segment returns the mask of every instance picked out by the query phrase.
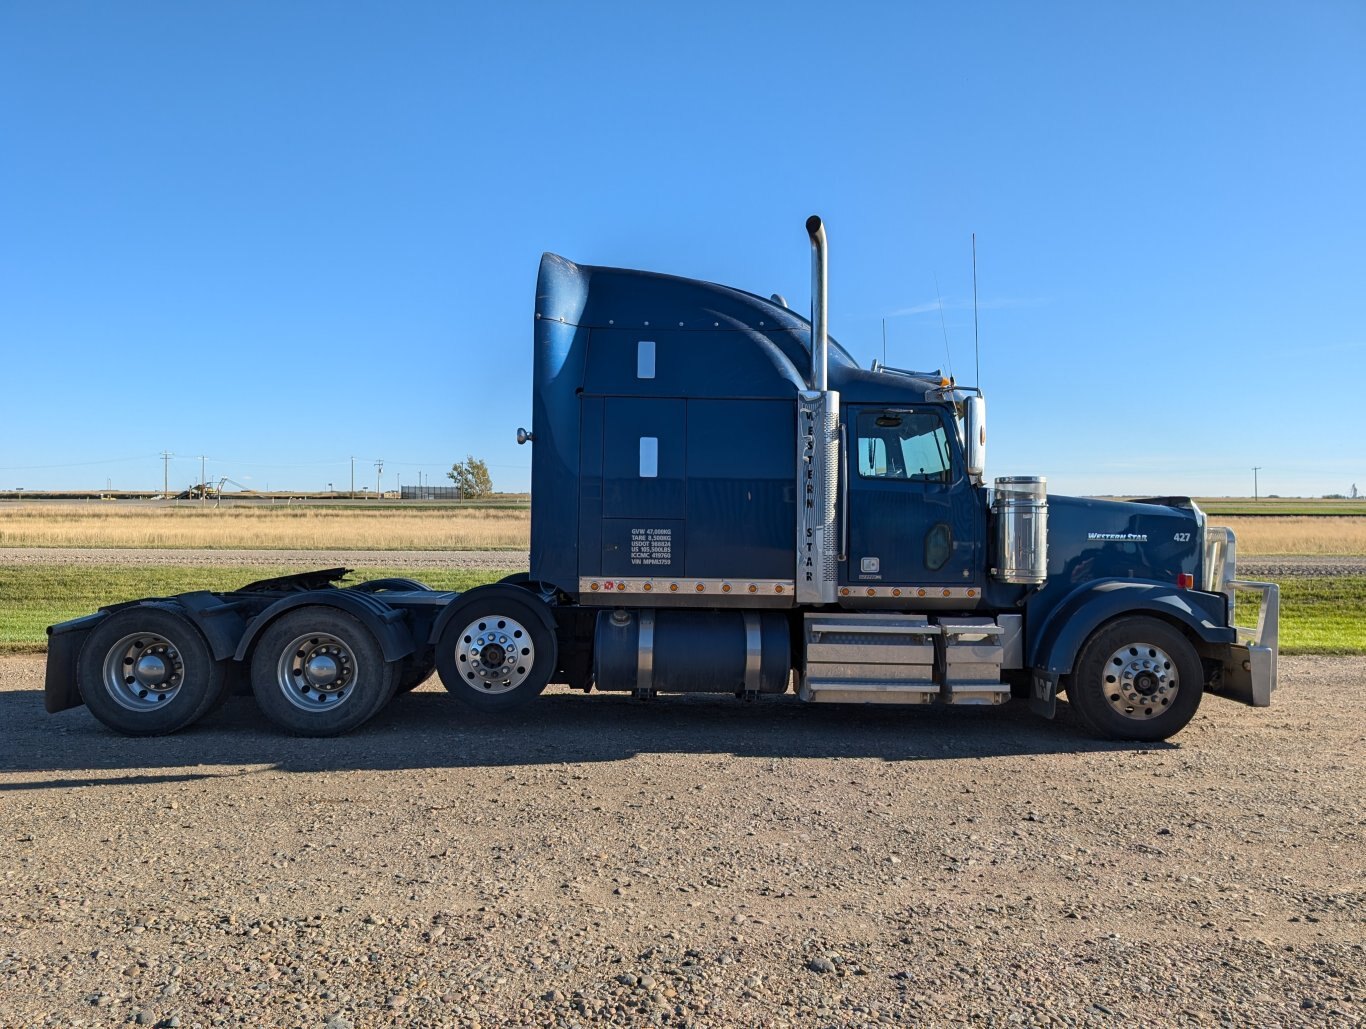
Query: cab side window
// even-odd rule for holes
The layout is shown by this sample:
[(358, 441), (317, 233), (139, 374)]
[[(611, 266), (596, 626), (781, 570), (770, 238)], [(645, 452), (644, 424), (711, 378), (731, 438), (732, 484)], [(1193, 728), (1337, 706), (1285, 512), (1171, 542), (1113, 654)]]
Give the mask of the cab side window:
[(865, 411), (858, 414), (856, 439), (859, 473), (862, 477), (945, 483), (952, 481), (951, 451), (944, 422), (937, 413), (928, 411)]

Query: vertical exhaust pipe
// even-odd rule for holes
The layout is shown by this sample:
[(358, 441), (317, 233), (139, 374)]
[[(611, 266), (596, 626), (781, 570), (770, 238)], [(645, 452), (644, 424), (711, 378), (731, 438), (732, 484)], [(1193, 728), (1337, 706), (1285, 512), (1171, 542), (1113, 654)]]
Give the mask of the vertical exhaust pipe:
[(811, 340), (811, 369), (807, 389), (797, 394), (798, 446), (797, 464), (798, 480), (796, 599), (801, 604), (836, 604), (840, 548), (838, 536), (841, 456), (840, 395), (828, 388), (827, 243), (821, 217), (813, 215), (805, 222), (812, 248)]
[(811, 351), (812, 363), (810, 385), (811, 389), (823, 392), (827, 390), (828, 339), (827, 331), (828, 247), (822, 220), (818, 215), (812, 215), (805, 221), (812, 248), (811, 339)]

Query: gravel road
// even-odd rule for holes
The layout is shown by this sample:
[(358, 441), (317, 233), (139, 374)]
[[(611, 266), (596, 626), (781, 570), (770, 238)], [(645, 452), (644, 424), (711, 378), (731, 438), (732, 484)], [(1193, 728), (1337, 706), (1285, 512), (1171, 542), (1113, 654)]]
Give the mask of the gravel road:
[[(529, 556), (526, 551), (385, 551), (110, 549), (78, 548), (0, 548), (0, 565), (85, 564), (229, 566), (258, 565), (303, 569), (342, 566), (361, 568), (376, 567), (489, 569), (528, 568)], [(1278, 578), (1304, 576), (1366, 575), (1366, 557), (1310, 556), (1290, 557), (1240, 557), (1237, 571), (1241, 578)]]
[(528, 568), (530, 555), (525, 551), (387, 551), (141, 549), (31, 547), (27, 548), (0, 548), (0, 565), (109, 564), (136, 566), (276, 566), (303, 569), (316, 569), (342, 566), (358, 568), (376, 567), (486, 569)]
[(728, 699), (639, 701), (551, 692), (525, 714), (500, 720), (461, 714), (433, 680), (350, 737), (295, 740), (266, 729), (250, 698), (237, 698), (200, 726), (172, 738), (131, 740), (110, 735), (83, 710), (43, 714), (40, 658), (0, 658), (0, 1025), (476, 1026), (689, 1025), (1360, 1025), (1366, 1017), (1366, 799), (1366, 659), (1285, 658), (1275, 708), (1256, 711), (1212, 698), (1173, 745), (1099, 744), (1080, 735), (1066, 716), (1050, 725), (1021, 710), (811, 708), (786, 698), (744, 706)]

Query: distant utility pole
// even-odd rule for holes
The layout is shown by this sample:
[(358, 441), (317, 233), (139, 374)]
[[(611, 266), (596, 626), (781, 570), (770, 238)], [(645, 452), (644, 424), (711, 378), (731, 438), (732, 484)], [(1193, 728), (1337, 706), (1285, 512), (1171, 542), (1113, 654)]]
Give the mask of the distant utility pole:
[(351, 463), (351, 484), (350, 491), (351, 499), (355, 500), (355, 458), (353, 455), (350, 459)]
[(207, 490), (206, 487), (206, 456), (200, 454), (201, 466), (201, 473), (200, 480), (199, 497), (202, 507), (204, 503)]
[(169, 460), (175, 455), (168, 451), (164, 451), (160, 454), (163, 460), (163, 499), (169, 494), (168, 477)]
[(381, 480), (384, 464), (383, 459), (379, 459), (374, 462), (376, 468), (377, 480), (377, 500), (382, 498), (382, 487)]
[(1262, 466), (1253, 466), (1254, 478), (1254, 501), (1259, 500), (1258, 474)]

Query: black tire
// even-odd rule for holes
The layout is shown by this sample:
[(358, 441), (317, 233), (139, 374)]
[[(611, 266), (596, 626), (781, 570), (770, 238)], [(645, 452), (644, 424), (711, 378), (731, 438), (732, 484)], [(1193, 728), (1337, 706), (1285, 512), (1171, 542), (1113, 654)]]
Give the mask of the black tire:
[(403, 661), (397, 690), (399, 694), (410, 692), (428, 680), (434, 673), (436, 669), (435, 657), (429, 652), (412, 654)]
[(403, 662), (386, 661), (380, 644), (371, 630), (352, 614), (328, 606), (314, 605), (291, 609), (266, 628), (254, 646), (251, 659), (252, 687), (259, 707), (272, 722), (293, 735), (316, 737), (339, 735), (357, 728), (380, 710), (395, 695)]
[(222, 700), (229, 680), (227, 663), (215, 660), (204, 637), (181, 609), (174, 604), (145, 604), (116, 611), (92, 630), (82, 646), (77, 665), (77, 686), (86, 705), (98, 720), (115, 731), (129, 736), (152, 736), (176, 732), (194, 723)]
[(1067, 686), (1068, 701), (1084, 726), (1099, 738), (1151, 741), (1165, 740), (1182, 730), (1195, 715), (1205, 691), (1201, 663), (1192, 643), (1177, 629), (1158, 618), (1131, 615), (1099, 627), (1082, 648)]
[(455, 602), (436, 645), (436, 668), (446, 689), (461, 702), (474, 709), (491, 712), (512, 710), (526, 703), (542, 693), (557, 665), (556, 636), (546, 607), (515, 585), (484, 587)]

